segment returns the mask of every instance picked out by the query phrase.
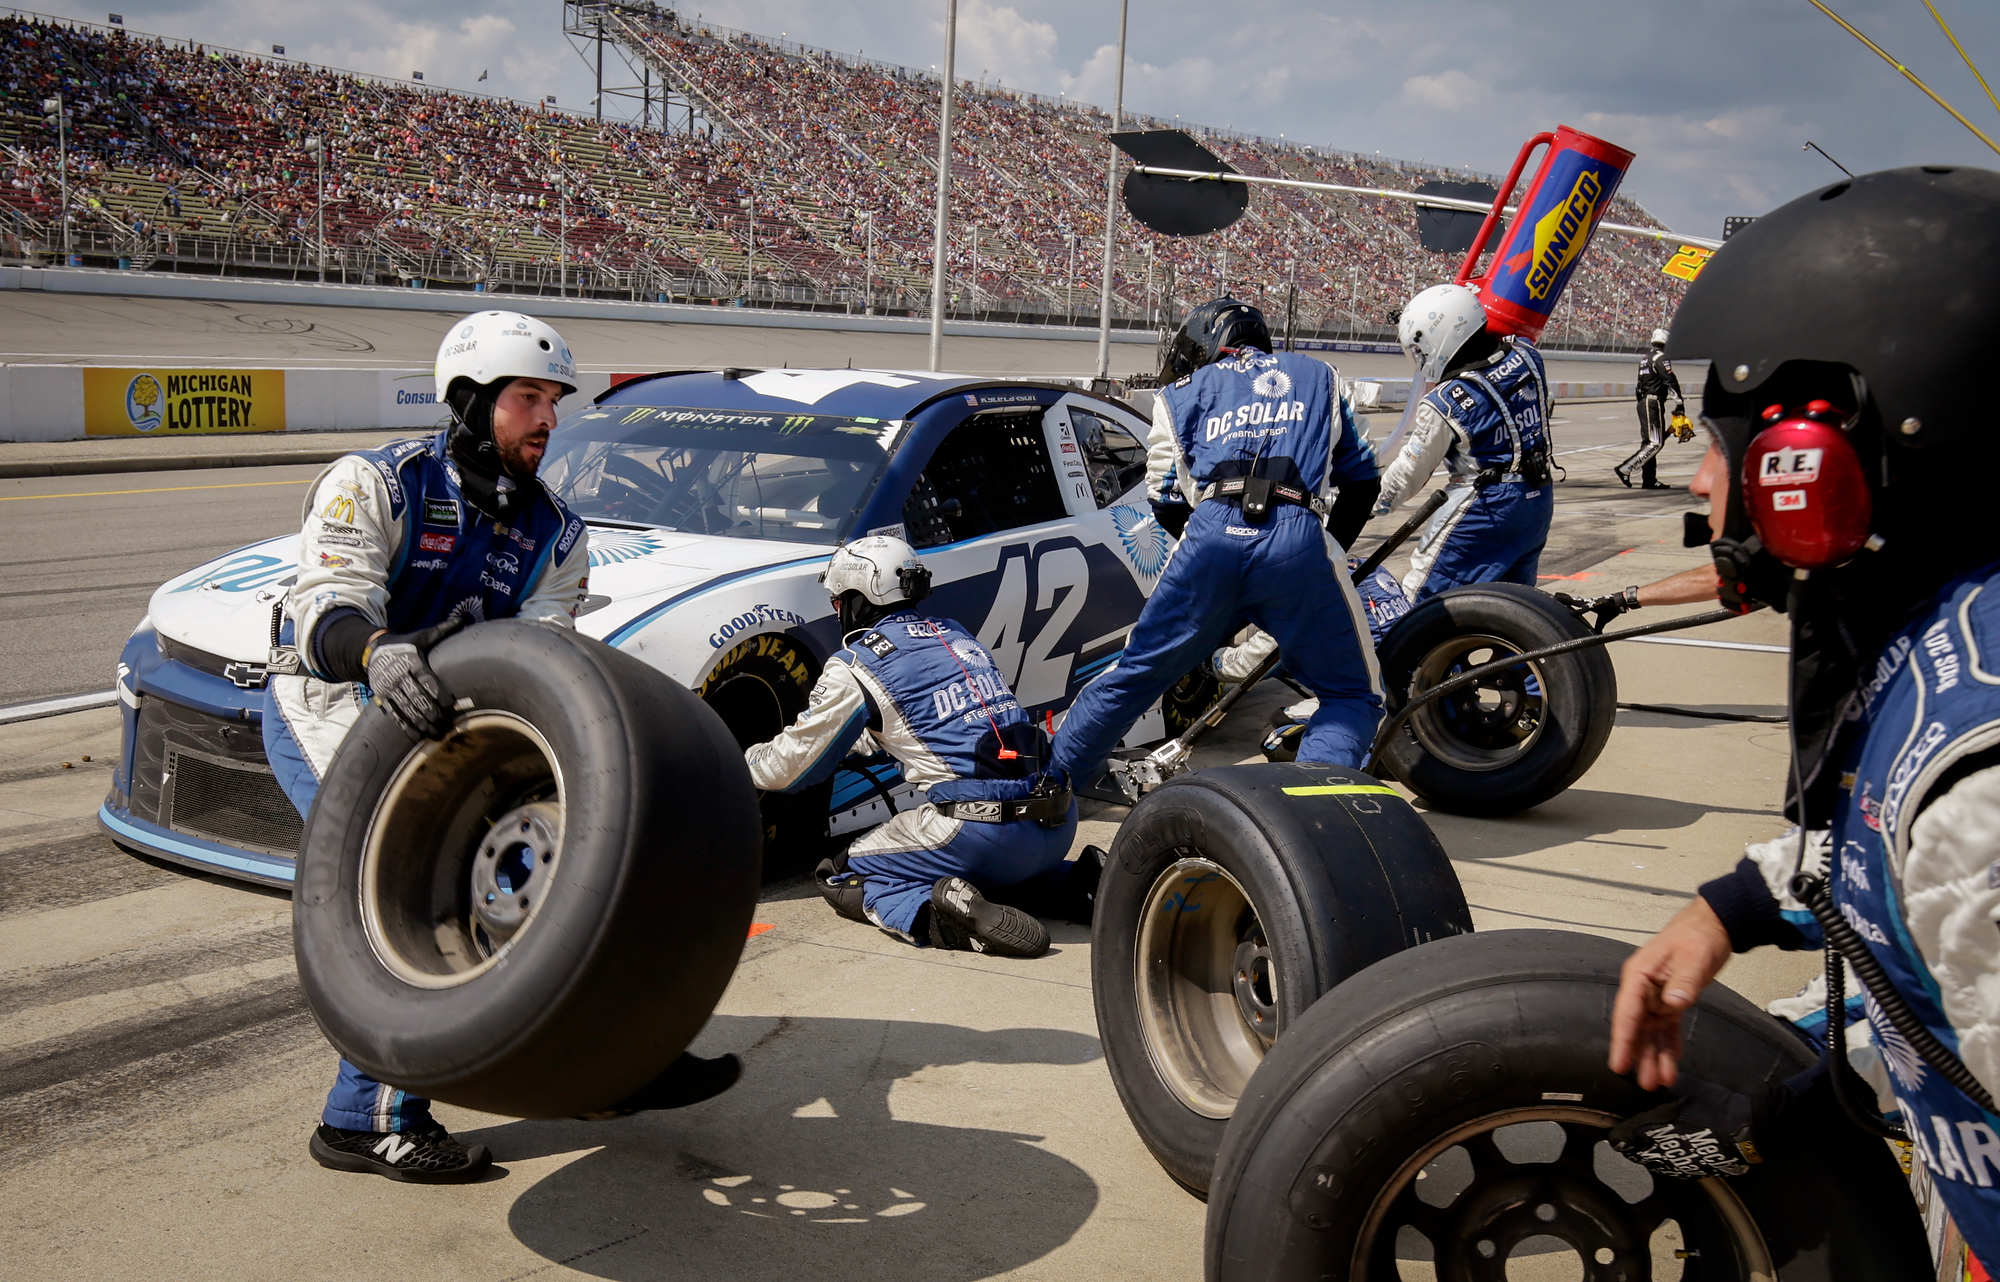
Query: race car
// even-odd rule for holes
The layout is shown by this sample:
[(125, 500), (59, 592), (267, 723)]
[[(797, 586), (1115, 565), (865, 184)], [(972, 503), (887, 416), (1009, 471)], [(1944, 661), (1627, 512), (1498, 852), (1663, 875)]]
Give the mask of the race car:
[[(1144, 500), (1146, 417), (1127, 402), (1057, 383), (872, 370), (732, 370), (654, 374), (620, 384), (563, 421), (551, 439), (540, 476), (592, 528), (588, 590), (577, 627), (640, 658), (698, 692), (746, 745), (772, 736), (802, 709), (823, 662), (841, 641), (819, 573), (839, 542), (871, 532), (897, 532), (920, 550), (936, 581), (927, 611), (959, 620), (991, 650), (1026, 708), (1051, 718), (1122, 652), (1125, 636), (1165, 565), (1171, 544)], [(297, 533), (243, 547), (163, 584), (120, 655), (115, 682), (123, 716), (123, 746), (99, 821), (120, 846), (248, 881), (289, 886), (302, 824), (265, 762), (260, 732), (264, 689), (285, 592), (296, 576)], [(871, 826), (913, 799), (892, 761), (860, 762), (811, 794), (765, 798), (767, 852)], [(1133, 744), (1178, 731), (1213, 691), (1192, 680), (1134, 727)]]

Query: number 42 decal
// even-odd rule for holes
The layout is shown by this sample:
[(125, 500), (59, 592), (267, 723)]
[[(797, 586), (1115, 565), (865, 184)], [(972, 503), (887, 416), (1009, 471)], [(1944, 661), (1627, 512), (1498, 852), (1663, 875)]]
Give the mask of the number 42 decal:
[[(1082, 548), (1070, 542), (1037, 551), (1024, 545), (1003, 549), (999, 586), (990, 612), (976, 635), (994, 656), (1001, 673), (1009, 675), (1018, 700), (1024, 708), (1052, 703), (1064, 697), (1075, 660), (1074, 651), (1055, 652), (1084, 607), (1088, 593), (1089, 565)], [(1030, 637), (1030, 610), (1042, 618)]]

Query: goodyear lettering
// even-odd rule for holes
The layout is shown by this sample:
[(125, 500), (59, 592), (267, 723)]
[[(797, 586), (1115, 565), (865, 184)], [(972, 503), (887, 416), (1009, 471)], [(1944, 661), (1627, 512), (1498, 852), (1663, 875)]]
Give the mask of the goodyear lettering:
[(1561, 277), (1581, 252), (1586, 235), (1593, 224), (1603, 192), (1603, 183), (1595, 170), (1585, 169), (1577, 177), (1567, 198), (1537, 222), (1535, 233), (1533, 261), (1525, 279), (1529, 297), (1540, 300), (1548, 297)]
[(728, 643), (737, 635), (754, 627), (776, 623), (792, 626), (803, 625), (806, 621), (803, 616), (789, 610), (770, 605), (758, 605), (724, 623), (709, 639), (712, 648), (719, 648)]

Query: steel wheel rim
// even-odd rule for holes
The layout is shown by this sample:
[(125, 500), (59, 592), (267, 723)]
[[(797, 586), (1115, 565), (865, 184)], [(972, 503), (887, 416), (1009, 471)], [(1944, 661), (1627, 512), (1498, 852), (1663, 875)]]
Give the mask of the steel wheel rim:
[[(1432, 1275), (1440, 1282), (1503, 1282), (1517, 1247), (1544, 1241), (1572, 1251), (1582, 1264), (1585, 1282), (1658, 1277), (1653, 1262), (1664, 1252), (1683, 1261), (1682, 1282), (1777, 1282), (1777, 1269), (1750, 1213), (1724, 1179), (1658, 1180), (1599, 1145), (1617, 1117), (1597, 1110), (1550, 1106), (1506, 1110), (1467, 1122), (1426, 1145), (1402, 1165), (1376, 1196), (1358, 1236), (1350, 1266), (1352, 1277), (1401, 1277), (1397, 1240), (1408, 1226), (1432, 1246)], [(1509, 1127), (1552, 1122), (1563, 1134), (1555, 1161), (1515, 1162), (1494, 1138)], [(1455, 1150), (1463, 1151), (1473, 1176), (1443, 1203), (1418, 1195), (1419, 1182)], [(1651, 1189), (1636, 1200), (1602, 1177), (1599, 1164), (1608, 1154), (1619, 1183)], [(1678, 1228), (1683, 1246), (1676, 1252), (1660, 1240), (1669, 1222)]]
[(1201, 1116), (1222, 1121), (1231, 1116), (1248, 1080), (1275, 1037), (1281, 981), (1252, 904), (1240, 884), (1215, 862), (1184, 851), (1149, 886), (1140, 915), (1134, 964), (1134, 987), (1141, 1038), (1158, 1078), (1179, 1102)]
[(405, 755), (386, 786), (364, 839), (359, 882), (361, 920), (370, 948), (386, 970), (412, 987), (446, 990), (482, 976), (527, 935), (559, 880), (565, 809), (561, 769), (545, 737), (525, 720), (509, 712), (481, 711), (459, 717), (443, 740), (422, 740)]
[[(1539, 663), (1531, 662), (1490, 674), (1468, 688), (1427, 703), (1412, 713), (1407, 726), (1421, 747), (1431, 756), (1457, 769), (1476, 773), (1502, 769), (1523, 758), (1537, 745), (1547, 724), (1546, 678)], [(1412, 697), (1480, 664), (1522, 653), (1519, 647), (1501, 638), (1481, 633), (1451, 638), (1426, 652), (1411, 680)]]

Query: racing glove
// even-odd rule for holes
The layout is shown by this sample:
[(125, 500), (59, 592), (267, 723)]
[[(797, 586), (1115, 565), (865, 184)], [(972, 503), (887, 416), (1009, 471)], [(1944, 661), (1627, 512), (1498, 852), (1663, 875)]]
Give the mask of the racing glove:
[(1554, 594), (1556, 600), (1572, 610), (1590, 626), (1593, 632), (1601, 634), (1608, 623), (1623, 613), (1640, 608), (1637, 586), (1629, 586), (1620, 592), (1593, 598), (1578, 598), (1562, 593)]
[(1180, 538), (1192, 512), (1191, 505), (1183, 503), (1167, 503), (1155, 501), (1151, 504), (1153, 515), (1160, 526), (1176, 539)]
[(1676, 416), (1685, 416), (1685, 406), (1684, 401), (1677, 400), (1674, 405), (1671, 413)]
[(372, 639), (361, 656), (367, 683), (375, 699), (411, 733), (424, 738), (441, 738), (450, 726), (454, 696), (428, 664), (425, 657), (434, 646), (466, 625), (464, 615), (455, 615), (442, 622), (411, 633), (381, 633)]
[(1697, 1178), (1742, 1175), (1765, 1159), (1759, 1143), (1780, 1096), (1775, 1092), (1758, 1098), (1713, 1083), (1685, 1077), (1675, 1088), (1673, 1099), (1613, 1126), (1606, 1139), (1614, 1150), (1654, 1174), (1671, 1178)]

